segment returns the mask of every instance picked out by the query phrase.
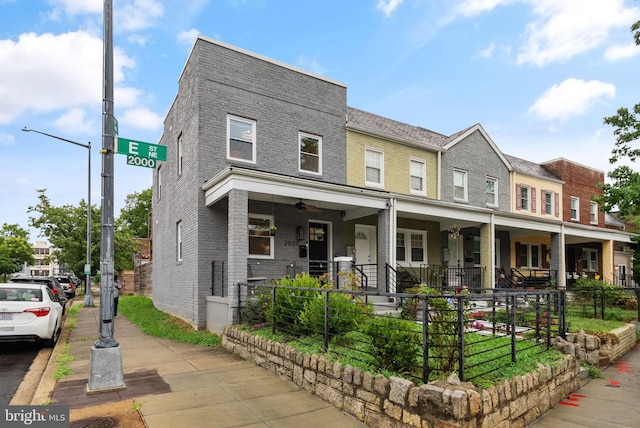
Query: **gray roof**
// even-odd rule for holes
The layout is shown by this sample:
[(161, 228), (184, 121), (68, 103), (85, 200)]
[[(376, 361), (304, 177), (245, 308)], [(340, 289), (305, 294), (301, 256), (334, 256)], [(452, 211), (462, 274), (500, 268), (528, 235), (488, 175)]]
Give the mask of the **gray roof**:
[(371, 131), (372, 132), (412, 142), (415, 144), (431, 146), (434, 148), (440, 148), (447, 142), (448, 138), (441, 134), (420, 127), (407, 124), (380, 116), (351, 107), (347, 107), (347, 124), (355, 125), (359, 128)]
[(517, 172), (531, 176), (536, 177), (542, 178), (555, 181), (562, 183), (560, 179), (546, 169), (541, 165), (527, 160), (515, 157), (510, 155), (504, 154), (504, 157), (507, 159), (514, 169)]

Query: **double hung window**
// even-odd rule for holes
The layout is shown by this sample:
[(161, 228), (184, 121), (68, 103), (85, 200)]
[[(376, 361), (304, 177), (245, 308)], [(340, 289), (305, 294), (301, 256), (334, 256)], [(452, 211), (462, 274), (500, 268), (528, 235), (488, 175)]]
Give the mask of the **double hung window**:
[(249, 255), (253, 258), (273, 258), (273, 236), (271, 236), (270, 228), (273, 226), (273, 217), (271, 216), (259, 214), (249, 214), (248, 224), (249, 242)]
[(426, 232), (414, 230), (398, 230), (396, 236), (396, 258), (398, 262), (409, 264), (414, 263), (426, 263)]
[(486, 182), (486, 204), (490, 206), (498, 206), (498, 179), (489, 177), (487, 177)]
[(598, 222), (598, 205), (597, 203), (592, 201), (591, 203), (590, 201), (590, 223), (593, 224), (597, 224)]
[(570, 205), (571, 203), (570, 210), (571, 220), (578, 221), (579, 221), (579, 215), (580, 217), (579, 208), (579, 198), (577, 197), (571, 197)]
[(454, 172), (454, 178), (453, 176), (454, 184), (454, 200), (467, 201), (467, 172), (462, 170), (457, 170), (457, 168)]
[(426, 189), (425, 185), (426, 179), (426, 164), (423, 160), (412, 159), (410, 162), (410, 192), (414, 194), (425, 195), (426, 193)]
[(322, 137), (304, 133), (299, 133), (299, 170), (305, 172), (320, 174), (322, 173)]
[(228, 116), (227, 121), (228, 142), (227, 151), (227, 158), (247, 162), (256, 163), (256, 121), (232, 116)]
[(365, 185), (380, 187), (384, 187), (384, 152), (375, 149), (367, 148), (365, 151)]

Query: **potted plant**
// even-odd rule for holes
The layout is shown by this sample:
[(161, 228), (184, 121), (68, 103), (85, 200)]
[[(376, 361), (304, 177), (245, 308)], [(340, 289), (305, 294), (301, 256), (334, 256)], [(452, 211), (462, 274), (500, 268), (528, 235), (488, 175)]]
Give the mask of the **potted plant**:
[(325, 233), (323, 229), (319, 228), (320, 229), (316, 229), (316, 236), (318, 239), (322, 239)]
[(269, 227), (269, 230), (270, 236), (276, 236), (277, 227), (273, 225)]

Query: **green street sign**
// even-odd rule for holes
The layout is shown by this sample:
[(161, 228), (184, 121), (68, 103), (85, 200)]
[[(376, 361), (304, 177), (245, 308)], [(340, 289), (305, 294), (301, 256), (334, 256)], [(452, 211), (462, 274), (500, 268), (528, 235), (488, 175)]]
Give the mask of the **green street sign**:
[(152, 158), (147, 158), (138, 156), (128, 155), (127, 156), (127, 165), (143, 166), (141, 167), (155, 168), (156, 164), (156, 160)]
[(114, 135), (117, 136), (118, 136), (119, 131), (119, 127), (117, 119), (114, 116)]
[(154, 144), (118, 137), (117, 138), (117, 153), (138, 157), (152, 159), (159, 161), (166, 161), (166, 156), (167, 150), (166, 146)]

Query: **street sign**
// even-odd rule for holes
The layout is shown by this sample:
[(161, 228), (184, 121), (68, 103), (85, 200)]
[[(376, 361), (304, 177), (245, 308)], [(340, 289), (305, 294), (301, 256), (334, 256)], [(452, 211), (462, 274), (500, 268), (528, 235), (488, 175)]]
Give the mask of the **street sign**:
[(117, 119), (114, 116), (114, 134), (117, 138), (119, 131), (119, 127)]
[(167, 148), (165, 146), (154, 144), (118, 137), (117, 140), (117, 153), (121, 154), (132, 155), (130, 156), (152, 159), (160, 161), (166, 161)]
[(156, 164), (156, 159), (141, 157), (142, 156), (127, 155), (127, 164), (130, 165), (140, 166), (144, 167), (155, 168)]

